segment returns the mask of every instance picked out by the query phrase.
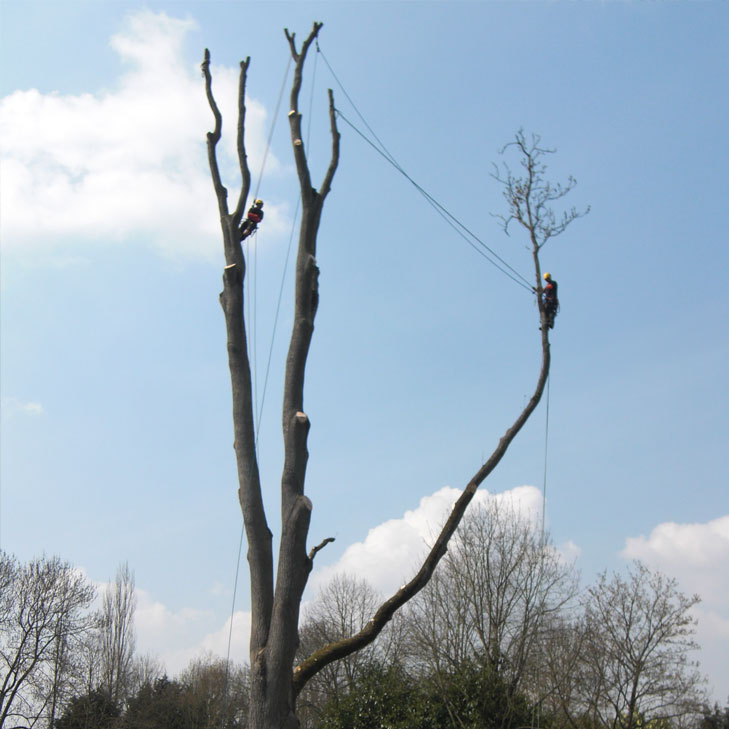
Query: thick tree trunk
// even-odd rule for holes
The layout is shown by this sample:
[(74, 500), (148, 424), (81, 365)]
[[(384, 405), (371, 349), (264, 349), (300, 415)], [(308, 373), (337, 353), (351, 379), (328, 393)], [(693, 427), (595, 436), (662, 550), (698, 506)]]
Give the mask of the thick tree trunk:
[(323, 203), (329, 191), (339, 160), (339, 141), (332, 92), (329, 97), (332, 150), (330, 164), (319, 191), (312, 187), (302, 136), (298, 100), (306, 55), (322, 24), (315, 23), (300, 52), (296, 48), (294, 34), (285, 33), (295, 65), (289, 117), (296, 166), (301, 188), (302, 214), (297, 261), (294, 323), (287, 358), (282, 419), (285, 457), (281, 486), (282, 530), (274, 588), (272, 537), (264, 512), (256, 452), (251, 379), (243, 312), (245, 264), (238, 231), (250, 188), (250, 178), (244, 145), (246, 61), (241, 64), (239, 92), (238, 153), (242, 184), (235, 213), (228, 212), (227, 191), (221, 182), (215, 151), (221, 135), (222, 119), (213, 96), (209, 53), (207, 49), (202, 67), (208, 100), (215, 119), (215, 130), (208, 134), (208, 158), (219, 207), (226, 262), (220, 299), (225, 316), (233, 400), (233, 415), (240, 501), (246, 531), (251, 582), (252, 626), (250, 645), (251, 684), (249, 726), (253, 729), (293, 729), (298, 726), (293, 685), (293, 667), (298, 641), (299, 607), (315, 554), (324, 543), (307, 554), (306, 547), (312, 504), (304, 494), (309, 424), (303, 405), (305, 371), (318, 303), (318, 268), (316, 264), (316, 241)]

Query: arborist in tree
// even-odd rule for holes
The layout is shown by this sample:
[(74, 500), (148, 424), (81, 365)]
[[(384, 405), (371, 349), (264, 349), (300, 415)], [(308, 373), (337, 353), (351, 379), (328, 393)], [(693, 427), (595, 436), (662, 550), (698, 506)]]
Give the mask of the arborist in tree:
[(554, 320), (559, 307), (559, 303), (557, 295), (558, 286), (557, 282), (553, 279), (550, 273), (546, 272), (543, 275), (546, 284), (543, 290), (542, 298), (546, 322), (549, 329), (552, 329), (554, 325)]
[(259, 223), (263, 220), (264, 214), (262, 209), (264, 202), (260, 199), (256, 199), (251, 207), (248, 211), (246, 217), (243, 221), (240, 227), (240, 240), (242, 241), (253, 233), (256, 229)]

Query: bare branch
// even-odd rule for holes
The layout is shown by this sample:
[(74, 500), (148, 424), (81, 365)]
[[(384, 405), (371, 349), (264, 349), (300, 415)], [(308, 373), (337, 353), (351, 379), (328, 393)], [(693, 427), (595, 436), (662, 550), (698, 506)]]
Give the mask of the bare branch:
[(242, 218), (250, 188), (251, 177), (248, 165), (244, 139), (245, 131), (245, 116), (246, 112), (245, 101), (245, 92), (247, 76), (247, 70), (250, 63), (250, 56), (240, 63), (238, 102), (237, 147), (239, 167), (242, 181), (238, 202), (233, 217), (233, 225), (238, 228)]
[(319, 551), (320, 551), (328, 544), (335, 541), (335, 538), (330, 537), (323, 540), (320, 544), (316, 546), (308, 553), (308, 558), (311, 562)]
[(215, 191), (218, 203), (221, 219), (228, 214), (227, 201), (227, 191), (222, 183), (216, 156), (216, 146), (221, 137), (222, 125), (222, 116), (212, 93), (212, 77), (210, 71), (210, 51), (206, 48), (201, 68), (205, 81), (205, 87), (207, 99), (214, 116), (215, 124), (214, 130), (207, 133), (207, 141), (208, 159)]
[(533, 249), (540, 250), (548, 240), (561, 234), (574, 220), (587, 214), (590, 210), (589, 206), (582, 212), (573, 207), (558, 218), (549, 204), (566, 196), (576, 186), (576, 180), (570, 176), (566, 184), (552, 183), (544, 179), (546, 165), (543, 160), (544, 155), (553, 154), (555, 150), (540, 146), (541, 137), (532, 134), (531, 142), (527, 141), (524, 131), (520, 129), (515, 136), (515, 140), (504, 146), (500, 151), (502, 155), (511, 147), (516, 147), (521, 155), (520, 164), (526, 172), (521, 176), (515, 175), (507, 163), (503, 162), (501, 168), (495, 165), (491, 176), (502, 185), (504, 198), (507, 203), (508, 215), (495, 215), (501, 222), (504, 230), (508, 235), (510, 222), (515, 221), (526, 228), (529, 233)]
[(295, 65), (294, 75), (290, 97), (290, 110), (288, 114), (290, 125), (294, 156), (302, 194), (302, 202), (311, 196), (312, 189), (309, 169), (307, 163), (302, 134), (301, 117), (298, 106), (298, 100), (302, 84), (304, 64), (308, 50), (316, 38), (323, 24), (315, 22), (312, 29), (303, 45), (300, 53), (296, 51), (295, 34), (290, 34), (288, 28), (284, 30)]
[(337, 127), (336, 120), (336, 112), (332, 88), (328, 89), (329, 105), (330, 126), (332, 141), (332, 150), (330, 163), (326, 174), (319, 191), (322, 202), (328, 194), (331, 188), (331, 184), (339, 162), (339, 154), (340, 134)]
[(397, 610), (407, 602), (427, 584), (441, 558), (445, 555), (450, 538), (455, 532), (478, 487), (498, 464), (512, 442), (538, 404), (542, 396), (549, 372), (550, 360), (550, 349), (546, 331), (542, 331), (542, 366), (535, 390), (530, 400), (509, 429), (504, 434), (490, 457), (474, 475), (453, 507), (449, 516), (416, 576), (382, 604), (368, 624), (357, 634), (324, 647), (299, 664), (294, 670), (293, 680), (295, 693), (299, 693), (308, 680), (325, 666), (333, 661), (351, 654), (372, 642), (387, 624)]

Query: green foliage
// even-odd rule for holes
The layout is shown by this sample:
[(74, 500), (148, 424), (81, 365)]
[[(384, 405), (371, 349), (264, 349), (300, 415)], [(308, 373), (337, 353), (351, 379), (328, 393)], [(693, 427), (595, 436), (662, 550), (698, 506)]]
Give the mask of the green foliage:
[(374, 662), (364, 669), (356, 686), (343, 697), (333, 697), (324, 708), (319, 729), (408, 729), (416, 727), (431, 729), (430, 725), (423, 721), (419, 691), (413, 685), (411, 680), (399, 665), (387, 666)]
[(506, 729), (531, 725), (532, 713), (526, 699), (510, 691), (508, 686), (495, 672), (473, 661), (467, 661), (454, 672), (437, 674), (417, 679), (409, 675), (398, 665), (388, 667), (374, 663), (365, 670), (357, 684), (345, 697), (333, 697), (324, 709), (318, 729), (445, 729), (449, 727), (461, 729)]
[(106, 692), (97, 690), (88, 694), (72, 699), (62, 717), (54, 722), (54, 729), (110, 729), (113, 725), (115, 719), (121, 714), (118, 706), (114, 704)]
[(454, 671), (446, 675), (433, 676), (430, 682), (434, 689), (429, 699), (430, 713), (437, 724), (442, 727), (455, 726), (465, 729), (508, 729), (512, 727), (532, 726), (532, 711), (526, 699), (511, 689), (502, 676), (488, 664), (483, 664), (473, 660), (466, 660)]
[(143, 686), (139, 691), (136, 696), (131, 699), (121, 725), (125, 729), (194, 729), (196, 716), (188, 710), (183, 699), (183, 687), (175, 681), (171, 681), (165, 676)]
[(704, 709), (702, 718), (698, 729), (729, 729), (729, 702), (726, 707), (721, 709), (718, 704), (715, 704), (712, 711), (708, 706)]

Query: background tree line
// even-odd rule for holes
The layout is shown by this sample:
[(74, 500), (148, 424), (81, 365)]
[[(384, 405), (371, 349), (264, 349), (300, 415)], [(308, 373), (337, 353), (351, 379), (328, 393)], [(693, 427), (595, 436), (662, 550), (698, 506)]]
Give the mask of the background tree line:
[[(581, 591), (575, 566), (565, 560), (531, 520), (510, 507), (495, 502), (468, 514), (429, 586), (364, 650), (324, 667), (299, 696), (299, 716), (305, 729), (434, 728), (470, 728), (659, 729), (729, 729), (729, 710), (706, 705), (703, 679), (691, 657), (695, 622), (689, 612), (700, 598), (681, 594), (674, 580), (634, 562), (624, 575), (602, 573), (589, 588)], [(99, 608), (93, 609), (95, 591), (83, 575), (57, 558), (41, 558), (24, 565), (2, 553), (0, 567), (0, 727), (40, 727), (52, 729), (197, 729), (246, 727), (250, 676), (246, 666), (229, 666), (213, 655), (196, 659), (175, 679), (168, 678), (158, 661), (134, 654), (134, 577), (126, 564), (120, 567), (114, 582), (102, 591)], [(380, 596), (364, 581), (339, 575), (322, 590), (305, 614), (300, 631), (300, 653), (308, 655), (319, 646), (359, 632), (379, 604)]]

